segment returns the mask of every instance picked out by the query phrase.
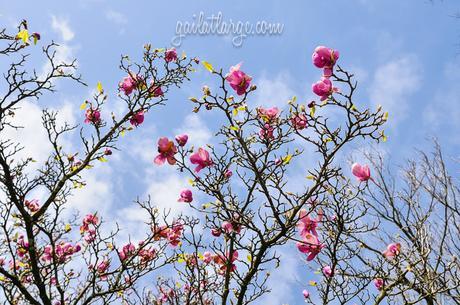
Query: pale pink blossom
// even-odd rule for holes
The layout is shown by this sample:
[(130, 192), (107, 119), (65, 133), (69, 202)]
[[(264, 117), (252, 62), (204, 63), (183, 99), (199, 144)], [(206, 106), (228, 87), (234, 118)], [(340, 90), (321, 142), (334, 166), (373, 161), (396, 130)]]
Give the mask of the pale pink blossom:
[(390, 243), (387, 247), (387, 248), (383, 253), (383, 254), (387, 259), (391, 259), (399, 255), (400, 253), (401, 248), (401, 244), (399, 243)]
[(331, 277), (333, 276), (333, 272), (331, 267), (327, 265), (328, 266), (324, 266), (322, 270), (323, 274), (327, 277)]
[(209, 152), (204, 149), (200, 147), (197, 152), (191, 155), (190, 158), (191, 163), (197, 165), (195, 169), (195, 172), (199, 173), (202, 169), (213, 165), (213, 161), (211, 160)]
[(129, 95), (138, 87), (139, 83), (142, 83), (143, 81), (142, 77), (138, 75), (133, 75), (129, 74), (128, 76), (124, 77), (122, 81), (119, 84), (119, 86), (120, 90), (124, 92), (124, 94)]
[(226, 233), (232, 233), (234, 230), (232, 223), (228, 221), (224, 221), (221, 226), (223, 231)]
[(314, 259), (321, 251), (325, 246), (325, 245), (320, 242), (318, 238), (314, 235), (309, 233), (307, 233), (304, 237), (302, 242), (297, 242), (297, 247), (300, 252), (306, 254), (308, 254), (307, 259), (307, 261), (310, 261)]
[(362, 165), (358, 163), (354, 163), (352, 166), (352, 173), (359, 181), (363, 182), (368, 180), (371, 179), (370, 169), (368, 165)]
[(233, 175), (233, 172), (231, 170), (227, 169), (224, 174), (224, 177), (228, 179)]
[(279, 117), (280, 111), (277, 107), (267, 108), (267, 109), (260, 107), (257, 109), (258, 116), (264, 120), (266, 122), (272, 122), (276, 120)]
[(132, 243), (128, 243), (119, 250), (118, 253), (121, 261), (124, 261), (133, 255), (135, 251), (135, 247)]
[(211, 252), (207, 251), (203, 253), (203, 262), (207, 264), (208, 264), (213, 260), (213, 256)]
[(299, 232), (301, 236), (304, 236), (309, 233), (313, 234), (314, 236), (318, 236), (316, 229), (318, 225), (318, 224), (322, 219), (322, 215), (323, 217), (321, 210), (318, 214), (318, 217), (314, 219), (310, 217), (305, 209), (301, 209), (299, 213), (299, 220), (296, 225)]
[(302, 293), (305, 299), (308, 298), (309, 298), (310, 294), (307, 290), (303, 290)]

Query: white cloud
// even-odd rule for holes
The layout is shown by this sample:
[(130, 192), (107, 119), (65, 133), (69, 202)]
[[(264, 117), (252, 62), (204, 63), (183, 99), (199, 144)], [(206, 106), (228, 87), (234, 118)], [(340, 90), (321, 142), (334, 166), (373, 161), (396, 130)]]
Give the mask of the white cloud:
[(53, 30), (59, 33), (61, 37), (61, 39), (65, 42), (71, 41), (74, 37), (74, 33), (70, 27), (68, 23), (68, 20), (61, 17), (57, 17), (53, 15), (51, 16), (52, 20), (52, 23), (51, 23)]
[(287, 101), (295, 95), (294, 91), (288, 84), (293, 83), (292, 77), (288, 73), (284, 72), (277, 75), (273, 78), (269, 78), (264, 75), (257, 79), (255, 83), (257, 85), (257, 89), (255, 92), (255, 104), (259, 106), (271, 107), (276, 106), (282, 108), (287, 105)]
[(406, 55), (388, 62), (377, 68), (370, 88), (369, 93), (373, 106), (382, 105), (385, 110), (389, 111), (391, 124), (390, 125), (394, 128), (398, 122), (405, 118), (407, 114), (409, 103), (408, 98), (420, 87), (422, 70), (417, 57), (410, 55)]
[(115, 23), (121, 25), (127, 24), (128, 20), (126, 16), (123, 14), (117, 11), (112, 10), (108, 10), (105, 14), (106, 19)]
[(188, 134), (190, 143), (196, 147), (201, 146), (208, 144), (212, 136), (211, 132), (198, 114), (193, 113), (186, 116), (183, 123), (181, 127), (175, 130), (176, 134)]

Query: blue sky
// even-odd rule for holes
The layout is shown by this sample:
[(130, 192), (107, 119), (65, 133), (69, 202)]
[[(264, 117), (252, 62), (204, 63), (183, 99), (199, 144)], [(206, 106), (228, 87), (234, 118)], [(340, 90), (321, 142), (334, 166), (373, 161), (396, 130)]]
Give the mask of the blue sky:
[[(283, 106), (293, 94), (306, 101), (312, 98), (311, 85), (320, 74), (311, 64), (311, 54), (316, 45), (325, 45), (340, 50), (341, 56), (338, 64), (355, 73), (359, 84), (356, 104), (363, 107), (376, 107), (380, 104), (389, 111), (390, 117), (386, 131), (389, 141), (378, 147), (389, 153), (397, 163), (412, 156), (414, 148), (430, 148), (429, 137), (436, 136), (450, 157), (458, 157), (460, 117), (460, 59), (460, 20), (452, 17), (460, 8), (458, 1), (390, 0), (309, 1), (302, 0), (288, 1), (115, 1), (93, 0), (69, 1), (1, 1), (0, 17), (2, 26), (13, 27), (23, 18), (28, 19), (31, 30), (42, 33), (43, 41), (55, 40), (63, 46), (60, 56), (64, 58), (77, 57), (81, 74), (91, 89), (67, 83), (59, 83), (59, 93), (42, 100), (39, 105), (31, 104), (22, 117), (27, 127), (23, 135), (32, 153), (46, 155), (47, 150), (42, 147), (34, 126), (39, 123), (39, 106), (51, 106), (61, 110), (65, 119), (76, 122), (82, 121), (78, 107), (91, 93), (97, 81), (101, 81), (109, 92), (115, 93), (116, 86), (122, 75), (118, 69), (120, 54), (128, 54), (135, 58), (141, 53), (143, 44), (148, 42), (157, 47), (169, 47), (178, 21), (191, 22), (194, 15), (204, 12), (205, 16), (222, 12), (223, 19), (255, 23), (262, 20), (284, 24), (283, 32), (280, 36), (262, 37), (248, 37), (240, 48), (234, 47), (229, 37), (207, 36), (191, 36), (185, 38), (180, 48), (190, 55), (197, 56), (225, 69), (241, 61), (246, 72), (252, 76), (259, 89), (254, 99), (254, 104)], [(184, 179), (167, 169), (148, 166), (154, 156), (156, 138), (163, 134), (170, 136), (179, 131), (189, 131), (197, 143), (204, 143), (210, 140), (215, 123), (207, 114), (189, 115), (192, 107), (186, 98), (199, 94), (200, 87), (209, 80), (209, 74), (201, 68), (190, 82), (170, 96), (170, 106), (151, 113), (137, 135), (122, 141), (123, 155), (114, 157), (114, 164), (96, 168), (87, 178), (91, 187), (74, 197), (74, 206), (83, 211), (93, 210), (95, 206), (109, 218), (137, 221), (140, 217), (133, 206), (127, 205), (137, 196), (149, 193), (165, 207), (170, 207), (172, 199), (185, 184)], [(278, 278), (289, 284), (276, 286), (268, 304), (302, 304), (299, 292), (303, 288), (299, 282), (307, 283), (305, 269), (299, 269), (297, 257), (286, 255), (286, 262)], [(288, 287), (292, 287), (294, 293), (281, 293)], [(174, 207), (179, 212), (187, 209)]]

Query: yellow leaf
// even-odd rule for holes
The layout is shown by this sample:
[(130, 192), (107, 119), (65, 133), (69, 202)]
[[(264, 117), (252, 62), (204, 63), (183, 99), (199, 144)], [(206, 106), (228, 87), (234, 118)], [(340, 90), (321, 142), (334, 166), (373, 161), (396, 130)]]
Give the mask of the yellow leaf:
[(195, 186), (195, 182), (191, 177), (190, 179), (189, 177), (188, 182), (191, 186)]
[(310, 108), (310, 115), (312, 118), (315, 114), (315, 107), (314, 106)]
[(292, 103), (295, 103), (297, 99), (297, 97), (295, 96), (293, 96), (292, 101)]
[(125, 130), (124, 129), (120, 131), (120, 134), (123, 138), (125, 134)]
[(183, 51), (181, 56), (183, 60), (184, 59), (187, 57), (187, 56), (185, 52), (186, 51)]
[(22, 30), (18, 33), (16, 37), (17, 39), (21, 39), (24, 43), (27, 43), (29, 38), (29, 35), (27, 30), (25, 29), (23, 30)]
[(310, 280), (309, 283), (310, 286), (315, 286), (318, 284), (314, 281)]
[(238, 114), (238, 109), (233, 109), (233, 116), (237, 116)]
[(104, 157), (100, 157), (97, 159), (101, 162), (107, 162), (108, 160)]
[(305, 177), (310, 180), (314, 180), (315, 178), (316, 177), (312, 175), (309, 175)]
[(80, 106), (80, 110), (82, 110), (86, 109), (88, 103), (86, 102), (88, 101), (84, 101)]
[(71, 225), (70, 224), (66, 224), (65, 227), (65, 231), (67, 232), (71, 231)]
[(290, 160), (291, 162), (292, 156), (291, 154), (286, 155), (288, 156), (283, 157), (283, 164), (289, 164)]
[(383, 117), (383, 120), (386, 121), (388, 120), (389, 113), (387, 112), (386, 111)]
[(213, 67), (209, 62), (205, 61), (202, 61), (203, 66), (210, 72), (212, 73), (214, 70), (213, 71)]
[(383, 129), (380, 133), (383, 143), (384, 142), (388, 141), (387, 140), (387, 136), (385, 135)]
[(252, 257), (249, 253), (247, 256), (248, 263), (249, 262), (253, 261), (252, 260)]
[(352, 111), (357, 111), (357, 109), (354, 104), (353, 104), (351, 108)]
[(103, 89), (102, 85), (100, 81), (98, 81), (97, 85), (97, 89), (100, 95), (101, 94), (103, 93)]
[(236, 131), (240, 130), (239, 129), (239, 127), (235, 126), (230, 126), (230, 129)]

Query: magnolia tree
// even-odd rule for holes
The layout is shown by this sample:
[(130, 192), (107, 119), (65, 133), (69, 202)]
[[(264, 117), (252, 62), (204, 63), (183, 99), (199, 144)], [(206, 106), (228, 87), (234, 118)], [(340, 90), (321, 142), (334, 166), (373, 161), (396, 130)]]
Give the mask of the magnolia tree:
[[(311, 87), (318, 101), (299, 102), (293, 97), (286, 109), (255, 107), (250, 101), (256, 87), (239, 63), (226, 72), (204, 61), (203, 65), (217, 81), (212, 85), (204, 86), (199, 98), (190, 98), (195, 112), (209, 111), (217, 123), (214, 142), (202, 147), (195, 147), (193, 136), (168, 134), (158, 139), (157, 153), (152, 147), (152, 166), (168, 166), (190, 180), (190, 188), (181, 191), (175, 204), (186, 204), (197, 211), (194, 217), (183, 215), (172, 219), (147, 198), (136, 202), (148, 218), (143, 240), (122, 242), (118, 228), (110, 229), (97, 210), (87, 215), (70, 217), (64, 212), (75, 189), (85, 187), (83, 174), (98, 162), (110, 162), (111, 154), (120, 153), (117, 146), (123, 134), (142, 128), (144, 116), (166, 102), (169, 91), (187, 81), (199, 59), (178, 55), (175, 49), (155, 49), (146, 44), (141, 62), (133, 64), (128, 57), (121, 57), (118, 95), (125, 105), (122, 115), (110, 114), (105, 104), (110, 99), (99, 82), (93, 98), (81, 103), (81, 125), (57, 124), (57, 113), (44, 107), (42, 119), (52, 152), (38, 170), (31, 170), (33, 156), (18, 158), (22, 148), (21, 140), (5, 137), (9, 130), (20, 128), (14, 114), (28, 100), (35, 99), (44, 106), (42, 94), (55, 92), (54, 83), (61, 78), (84, 84), (76, 69), (76, 62), (60, 62), (56, 56), (57, 45), (53, 43), (42, 48), (50, 69), (43, 75), (27, 70), (27, 51), (42, 38), (38, 33), (30, 33), (24, 20), (15, 34), (0, 31), (0, 54), (8, 61), (0, 103), (0, 166), (1, 208), (0, 281), (2, 302), (10, 304), (191, 304), (251, 304), (270, 291), (267, 281), (282, 262), (278, 250), (287, 247), (302, 254), (313, 271), (309, 286), (298, 296), (311, 304), (385, 303), (438, 304), (442, 297), (458, 303), (458, 228), (457, 189), (447, 174), (439, 150), (433, 161), (425, 157), (421, 163), (413, 163), (406, 173), (406, 189), (399, 192), (378, 158), (367, 157), (378, 175), (372, 178), (369, 165), (353, 164), (351, 171), (360, 182), (350, 182), (348, 166), (344, 171), (337, 157), (353, 141), (386, 141), (382, 128), (388, 116), (381, 108), (371, 111), (353, 100), (357, 84), (352, 75), (337, 65), (339, 52), (329, 48), (317, 47), (313, 54), (313, 64), (318, 68), (320, 80)], [(73, 133), (79, 138), (79, 145), (65, 146), (65, 137)], [(292, 173), (301, 169), (305, 179), (293, 182)], [(33, 197), (38, 189), (47, 196), (40, 201)], [(193, 196), (199, 194), (207, 203), (197, 203)]]

